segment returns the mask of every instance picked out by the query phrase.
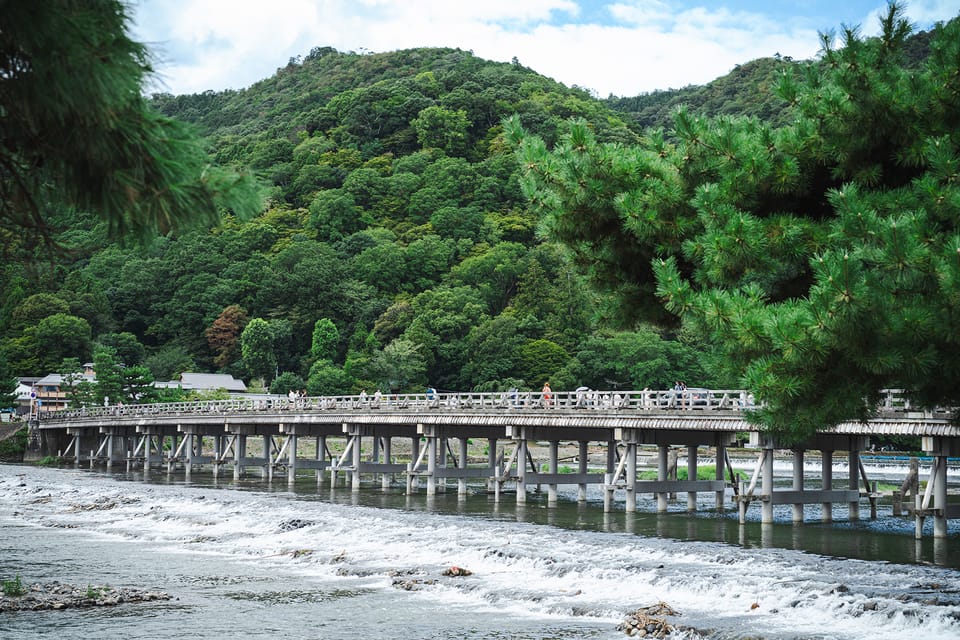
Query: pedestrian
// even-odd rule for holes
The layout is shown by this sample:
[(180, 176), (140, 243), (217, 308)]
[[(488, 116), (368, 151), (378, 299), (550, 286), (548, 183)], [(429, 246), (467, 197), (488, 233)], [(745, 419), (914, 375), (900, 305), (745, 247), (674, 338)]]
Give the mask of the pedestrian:
[(550, 408), (551, 405), (552, 391), (550, 387), (549, 382), (545, 382), (541, 392), (543, 404), (545, 408)]

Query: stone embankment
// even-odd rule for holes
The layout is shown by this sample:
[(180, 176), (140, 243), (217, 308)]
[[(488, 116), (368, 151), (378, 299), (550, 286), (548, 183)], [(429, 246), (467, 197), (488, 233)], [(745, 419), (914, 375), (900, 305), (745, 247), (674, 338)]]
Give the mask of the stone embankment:
[(132, 588), (115, 588), (107, 586), (93, 586), (81, 587), (55, 582), (25, 586), (22, 593), (17, 595), (4, 593), (0, 594), (0, 612), (17, 611), (34, 611), (113, 606), (123, 604), (170, 600), (171, 596), (163, 592), (146, 591)]

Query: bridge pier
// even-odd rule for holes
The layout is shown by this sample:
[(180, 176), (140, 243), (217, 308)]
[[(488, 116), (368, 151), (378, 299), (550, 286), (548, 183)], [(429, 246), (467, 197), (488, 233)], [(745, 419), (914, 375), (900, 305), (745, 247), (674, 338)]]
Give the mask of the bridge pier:
[(857, 444), (853, 441), (858, 440), (852, 438), (850, 448), (848, 452), (849, 490), (857, 493), (857, 500), (849, 502), (849, 521), (855, 521), (860, 519), (859, 488), (860, 459)]
[(235, 436), (235, 441), (234, 470), (234, 481), (238, 481), (242, 476), (245, 470), (245, 464), (247, 445), (247, 438), (246, 434), (240, 433)]
[[(657, 480), (665, 483), (668, 479), (668, 459), (670, 446), (666, 444), (657, 444), (658, 453), (657, 462)], [(659, 491), (656, 493), (657, 501), (657, 513), (666, 513), (668, 509), (668, 491)]]
[[(578, 443), (578, 472), (581, 476), (585, 476), (588, 470), (589, 442), (581, 439)], [(587, 484), (581, 481), (578, 485), (577, 499), (579, 503), (585, 503), (587, 498)]]
[[(165, 463), (171, 475), (181, 463), (188, 478), (210, 461), (215, 478), (231, 463), (237, 481), (249, 466), (261, 466), (263, 476), (272, 480), (274, 472), (285, 466), (289, 483), (305, 468), (315, 469), (318, 485), (329, 467), (333, 487), (339, 470), (349, 475), (354, 492), (369, 473), (385, 491), (391, 486), (393, 474), (406, 472), (408, 494), (425, 481), (429, 498), (457, 480), (458, 496), (468, 493), (471, 479), (485, 480), (497, 504), (505, 483), (516, 482), (518, 507), (527, 503), (529, 485), (547, 485), (547, 506), (558, 504), (561, 485), (576, 486), (578, 503), (587, 500), (587, 485), (604, 483), (604, 512), (612, 511), (616, 490), (625, 489), (625, 511), (636, 511), (638, 493), (653, 493), (658, 514), (668, 511), (669, 501), (686, 492), (686, 511), (696, 511), (699, 491), (715, 492), (717, 509), (724, 509), (726, 466), (731, 472), (726, 449), (740, 430), (756, 433), (747, 416), (753, 403), (745, 392), (713, 391), (688, 396), (682, 406), (672, 407), (674, 392), (628, 392), (597, 395), (608, 400), (593, 404), (572, 393), (559, 392), (550, 409), (501, 394), (441, 394), (436, 402), (427, 402), (423, 394), (412, 394), (375, 405), (358, 401), (356, 397), (326, 398), (278, 409), (276, 403), (242, 399), (125, 407), (91, 407), (42, 416), (35, 429), (39, 443), (62, 442), (77, 463), (104, 464), (111, 470), (124, 454), (129, 468), (143, 460), (145, 474)], [(936, 459), (923, 496), (915, 494), (918, 535), (926, 517), (934, 517), (934, 538), (945, 536), (947, 520), (960, 514), (947, 503), (945, 459), (960, 454), (960, 433), (945, 410), (914, 411), (897, 392), (890, 392), (878, 416), (866, 422), (846, 422), (821, 431), (807, 442), (794, 445), (791, 489), (774, 491), (772, 484), (774, 442), (765, 437), (750, 489), (736, 496), (742, 522), (750, 502), (761, 501), (761, 521), (771, 523), (776, 504), (791, 505), (793, 522), (803, 523), (805, 504), (822, 504), (824, 522), (832, 521), (834, 503), (847, 504), (851, 520), (859, 519), (862, 497), (877, 500), (859, 460), (867, 436), (908, 432), (924, 438), (924, 448)], [(807, 450), (820, 450), (823, 467), (822, 488), (807, 489), (803, 467)], [(656, 446), (657, 481), (637, 478), (638, 447)], [(698, 481), (699, 446), (716, 446), (717, 466), (714, 480)], [(392, 463), (392, 437), (411, 437), (412, 464), (407, 468)], [(579, 443), (577, 472), (560, 473), (560, 445), (564, 440)], [(469, 467), (469, 438), (488, 438), (487, 466)], [(605, 473), (589, 473), (589, 443), (607, 444)], [(834, 487), (834, 452), (849, 450), (848, 478)], [(300, 459), (301, 436), (317, 437), (317, 459)], [(326, 435), (347, 436), (343, 457), (335, 458), (329, 450)], [(686, 447), (688, 480), (675, 479), (676, 453)], [(263, 437), (263, 457), (247, 457), (247, 436)], [(546, 463), (532, 459), (533, 443), (548, 443)], [(516, 446), (507, 462), (498, 440), (505, 437)], [(363, 455), (361, 438), (373, 437), (373, 455)], [(212, 442), (213, 456), (203, 451)], [(622, 443), (623, 457), (618, 457), (618, 443)], [(457, 452), (449, 439), (460, 442)]]
[[(698, 456), (698, 446), (691, 444), (687, 446), (687, 464), (688, 480), (697, 480)], [(687, 491), (687, 512), (695, 512), (697, 509), (697, 491)]]
[(322, 483), (325, 468), (323, 463), (328, 459), (327, 454), (327, 450), (326, 435), (316, 436), (316, 455), (317, 465), (315, 469), (315, 480), (318, 485)]
[[(383, 445), (381, 453), (381, 463), (384, 465), (388, 465), (392, 463), (392, 439), (389, 435), (383, 438)], [(381, 474), (381, 489), (385, 491), (389, 489), (393, 481), (393, 474), (391, 473), (385, 472)]]
[(518, 451), (517, 458), (516, 502), (520, 505), (525, 505), (527, 496), (527, 484), (526, 479), (527, 475), (526, 468), (526, 463), (529, 453), (526, 437), (521, 437), (517, 442)]
[(351, 476), (352, 478), (351, 488), (353, 492), (359, 492), (361, 488), (361, 475), (362, 453), (362, 437), (359, 433), (351, 437), (353, 444), (353, 454), (352, 463), (353, 467)]
[[(559, 474), (559, 457), (558, 453), (559, 449), (559, 442), (555, 440), (551, 440), (548, 444), (548, 457), (549, 473), (554, 474)], [(548, 506), (556, 506), (558, 495), (558, 486), (556, 482), (550, 482), (548, 485)]]
[(296, 433), (292, 433), (288, 436), (287, 447), (288, 461), (287, 476), (288, 484), (292, 485), (295, 484), (297, 465), (297, 459), (298, 437)]
[[(462, 469), (466, 469), (468, 464), (468, 451), (469, 439), (462, 435), (459, 439), (459, 451), (458, 468)], [(467, 494), (467, 480), (465, 476), (458, 479), (458, 496), (464, 496)]]
[(934, 520), (933, 535), (935, 540), (947, 538), (948, 519), (960, 517), (960, 504), (948, 505), (947, 476), (948, 457), (960, 455), (960, 442), (943, 437), (925, 436), (922, 440), (922, 450), (933, 457), (929, 478), (922, 498), (917, 492), (915, 513), (916, 525), (916, 538), (920, 540), (925, 518), (932, 516)]
[(761, 503), (761, 524), (772, 524), (774, 521), (773, 497), (774, 459), (774, 449), (772, 447), (765, 447), (763, 451), (762, 466), (761, 493), (763, 500)]
[[(719, 483), (724, 482), (725, 476), (725, 466), (727, 463), (727, 450), (726, 446), (721, 440), (719, 434), (717, 434), (715, 446), (716, 455), (715, 464), (715, 481)], [(717, 510), (721, 512), (725, 510), (725, 488), (715, 492), (715, 505)], [(731, 478), (731, 482), (735, 482), (735, 478)]]
[[(832, 491), (833, 473), (832, 464), (833, 466), (833, 451), (830, 449), (821, 450), (822, 488), (824, 492)], [(832, 513), (832, 502), (821, 502), (822, 514), (822, 521), (827, 523), (832, 522), (833, 518)]]
[[(802, 492), (804, 488), (804, 450), (796, 447), (793, 451), (793, 489), (798, 492)], [(804, 521), (804, 503), (794, 503), (792, 509), (793, 523), (801, 523)]]

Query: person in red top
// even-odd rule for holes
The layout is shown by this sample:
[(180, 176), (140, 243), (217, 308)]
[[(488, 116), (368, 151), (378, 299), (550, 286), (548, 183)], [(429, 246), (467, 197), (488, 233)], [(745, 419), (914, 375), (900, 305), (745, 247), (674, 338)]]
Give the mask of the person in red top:
[(549, 382), (545, 382), (545, 383), (542, 389), (542, 397), (543, 403), (545, 408), (550, 408), (551, 404), (552, 391), (550, 387)]

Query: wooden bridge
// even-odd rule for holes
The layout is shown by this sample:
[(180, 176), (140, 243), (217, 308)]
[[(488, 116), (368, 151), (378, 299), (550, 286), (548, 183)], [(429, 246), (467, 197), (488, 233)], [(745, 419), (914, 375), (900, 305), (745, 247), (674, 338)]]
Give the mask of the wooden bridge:
[[(31, 443), (38, 455), (55, 455), (78, 464), (117, 466), (190, 474), (208, 468), (216, 477), (229, 469), (237, 479), (253, 467), (268, 477), (284, 470), (292, 483), (300, 470), (313, 470), (319, 483), (327, 472), (333, 485), (341, 475), (358, 491), (364, 477), (379, 478), (385, 489), (402, 477), (409, 493), (424, 485), (427, 495), (446, 490), (447, 482), (456, 480), (459, 492), (466, 493), (469, 482), (482, 483), (499, 499), (504, 490), (515, 488), (517, 503), (525, 503), (528, 485), (548, 486), (548, 504), (556, 504), (558, 485), (577, 485), (579, 500), (585, 500), (588, 484), (603, 487), (605, 511), (611, 511), (616, 493), (623, 492), (626, 511), (636, 511), (638, 494), (655, 494), (658, 511), (667, 511), (669, 496), (686, 493), (688, 510), (696, 510), (698, 492), (715, 493), (717, 509), (724, 509), (726, 494), (731, 494), (743, 523), (750, 503), (760, 502), (762, 523), (773, 523), (774, 504), (793, 504), (793, 521), (803, 522), (805, 504), (822, 504), (822, 519), (831, 521), (833, 504), (847, 504), (850, 519), (858, 519), (861, 500), (868, 500), (875, 518), (878, 494), (859, 458), (873, 436), (912, 436), (921, 438), (923, 451), (933, 459), (923, 495), (916, 476), (911, 482), (918, 539), (926, 517), (934, 518), (934, 537), (947, 537), (947, 519), (960, 517), (960, 505), (947, 504), (947, 458), (960, 455), (960, 428), (951, 422), (953, 410), (915, 411), (898, 391), (887, 392), (874, 418), (866, 422), (847, 422), (820, 432), (803, 444), (792, 445), (793, 487), (773, 490), (773, 459), (779, 444), (747, 419), (756, 405), (746, 391), (691, 389), (682, 391), (585, 391), (542, 393), (429, 393), (394, 395), (287, 398), (270, 396), (211, 401), (88, 408), (45, 413), (31, 425)], [(726, 448), (745, 437), (759, 451), (750, 481), (739, 481), (730, 463)], [(638, 479), (638, 455), (644, 447), (656, 446), (657, 480)], [(823, 464), (819, 487), (808, 487), (804, 477), (804, 457), (808, 451), (817, 452)], [(697, 480), (698, 451), (704, 447), (717, 459), (714, 480)], [(560, 442), (577, 443), (576, 469), (559, 467)], [(832, 474), (835, 451), (847, 456), (849, 476), (835, 484)], [(672, 448), (686, 449), (688, 480), (677, 479)], [(486, 461), (469, 457), (469, 442), (486, 439)], [(590, 466), (591, 444), (601, 458), (599, 465)], [(402, 453), (394, 451), (394, 441), (410, 441)], [(546, 450), (546, 460), (535, 460), (532, 451)]]

